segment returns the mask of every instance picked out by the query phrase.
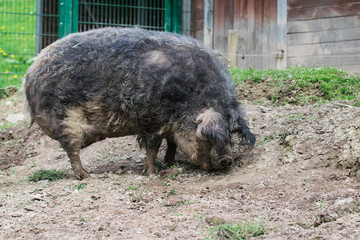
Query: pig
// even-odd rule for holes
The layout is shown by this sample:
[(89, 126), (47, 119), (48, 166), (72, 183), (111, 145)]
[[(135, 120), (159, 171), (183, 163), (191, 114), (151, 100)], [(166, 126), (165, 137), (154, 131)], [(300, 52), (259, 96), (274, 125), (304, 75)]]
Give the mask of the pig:
[(83, 167), (80, 158), (80, 150), (95, 142), (108, 138), (136, 135), (140, 144), (146, 151), (144, 173), (148, 175), (155, 173), (155, 160), (162, 140), (166, 138), (167, 144), (165, 162), (171, 165), (175, 160), (175, 154), (178, 148), (192, 162), (207, 171), (223, 169), (233, 164), (231, 137), (236, 133), (239, 145), (251, 148), (255, 142), (255, 137), (249, 129), (242, 106), (238, 101), (235, 87), (224, 65), (201, 43), (190, 37), (172, 33), (151, 31), (135, 28), (103, 28), (84, 32), (71, 34), (53, 43), (42, 50), (27, 71), (24, 86), (25, 97), (32, 123), (36, 122), (46, 135), (58, 141), (67, 154), (76, 178), (83, 179), (91, 176)]

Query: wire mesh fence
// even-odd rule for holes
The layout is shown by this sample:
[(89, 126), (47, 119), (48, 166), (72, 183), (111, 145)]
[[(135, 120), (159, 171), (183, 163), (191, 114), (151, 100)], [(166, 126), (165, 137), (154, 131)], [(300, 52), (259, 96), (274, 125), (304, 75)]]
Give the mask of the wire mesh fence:
[(4, 88), (8, 86), (16, 86), (20, 85), (27, 69), (32, 62), (36, 52), (35, 46), (36, 40), (36, 0), (1, 0), (0, 3), (0, 88)]
[(163, 0), (152, 0), (144, 1), (146, 0), (130, 1), (94, 1), (92, 2), (80, 0), (79, 3), (78, 31), (85, 31), (91, 29), (110, 26), (121, 27), (126, 27), (137, 26), (144, 29), (163, 31), (165, 30), (164, 17), (165, 8)]

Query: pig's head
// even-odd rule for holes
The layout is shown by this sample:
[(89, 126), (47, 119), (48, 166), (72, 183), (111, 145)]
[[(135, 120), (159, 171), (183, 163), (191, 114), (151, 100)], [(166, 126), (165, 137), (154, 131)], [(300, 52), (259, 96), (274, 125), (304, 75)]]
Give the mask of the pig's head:
[[(196, 118), (196, 124), (197, 122), (196, 130), (192, 129), (176, 131), (174, 133), (174, 140), (180, 149), (190, 160), (204, 169), (209, 171), (212, 170), (223, 169), (233, 164), (233, 158), (231, 148), (231, 133), (242, 130), (240, 125), (233, 126), (229, 126), (229, 121), (226, 121), (223, 116), (212, 108), (209, 108), (199, 114)], [(253, 145), (255, 138), (250, 131), (246, 133), (251, 139)], [(248, 130), (247, 125), (246, 128)]]

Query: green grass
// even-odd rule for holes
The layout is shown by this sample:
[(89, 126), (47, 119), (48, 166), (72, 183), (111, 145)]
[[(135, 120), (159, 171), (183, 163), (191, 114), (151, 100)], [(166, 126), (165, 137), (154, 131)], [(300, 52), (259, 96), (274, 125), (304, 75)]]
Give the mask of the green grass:
[(31, 64), (36, 54), (35, 52), (36, 30), (36, 0), (1, 0), (0, 3), (0, 89), (10, 86), (17, 86), (21, 85), (22, 78), (24, 77), (27, 69)]
[(55, 181), (58, 180), (62, 179), (65, 177), (65, 173), (63, 171), (53, 170), (38, 170), (28, 177), (28, 180), (33, 182), (37, 182), (43, 180)]
[(282, 103), (305, 104), (313, 102), (329, 101), (334, 100), (346, 100), (353, 101), (355, 106), (360, 106), (360, 77), (356, 75), (352, 75), (336, 68), (328, 67), (314, 67), (312, 68), (296, 67), (294, 68), (288, 68), (284, 70), (266, 70), (264, 71), (252, 69), (230, 69), (231, 76), (234, 82), (240, 84), (252, 84), (256, 86), (260, 89), (262, 85), (266, 85), (266, 87), (272, 89), (272, 92), (266, 97), (274, 103)]
[(252, 222), (254, 221), (249, 222), (247, 221), (243, 223), (233, 224), (213, 223), (216, 224), (216, 225), (210, 229), (210, 236), (206, 239), (224, 239), (237, 240), (250, 239), (252, 238), (261, 236), (266, 234), (268, 230), (265, 225), (262, 221), (258, 222)]

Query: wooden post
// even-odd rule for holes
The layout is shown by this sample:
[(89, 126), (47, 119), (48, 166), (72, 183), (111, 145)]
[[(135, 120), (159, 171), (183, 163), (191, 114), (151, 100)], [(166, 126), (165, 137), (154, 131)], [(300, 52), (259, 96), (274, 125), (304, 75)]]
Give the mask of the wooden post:
[(43, 27), (43, 13), (44, 15), (43, 8), (43, 0), (37, 0), (36, 2), (37, 6), (36, 19), (36, 47), (35, 45), (36, 50), (36, 54), (38, 54), (41, 50), (43, 47), (43, 31), (42, 33)]
[(208, 48), (213, 49), (213, 12), (214, 0), (204, 0), (204, 43)]
[(228, 33), (228, 57), (230, 66), (236, 67), (237, 66), (238, 52), (238, 31), (236, 30), (229, 30)]
[(282, 70), (280, 69), (285, 69), (287, 65), (287, 0), (277, 0), (277, 51), (275, 54), (277, 65), (277, 69)]

